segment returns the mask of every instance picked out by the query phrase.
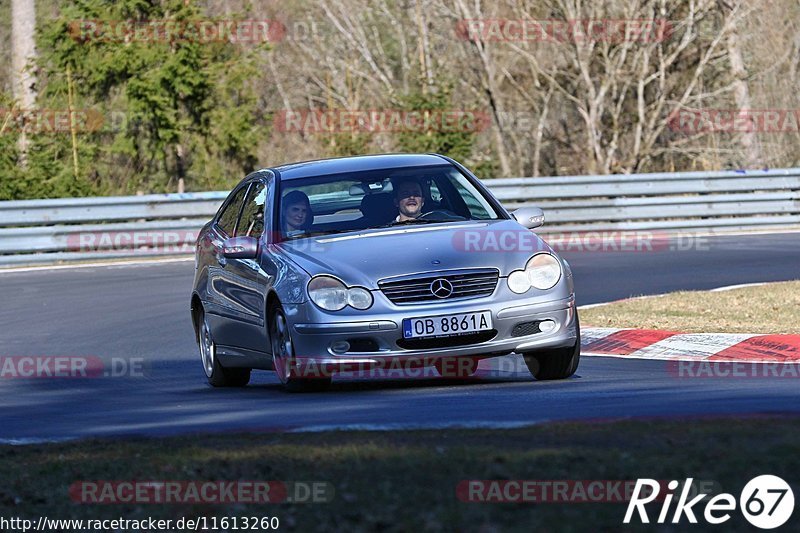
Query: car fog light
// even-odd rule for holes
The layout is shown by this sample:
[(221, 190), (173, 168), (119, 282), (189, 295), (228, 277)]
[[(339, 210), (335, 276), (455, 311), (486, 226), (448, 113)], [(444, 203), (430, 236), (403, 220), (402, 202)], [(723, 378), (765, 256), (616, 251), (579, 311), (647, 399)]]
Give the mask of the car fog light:
[(555, 321), (551, 320), (545, 320), (541, 322), (540, 321), (539, 328), (542, 333), (547, 333), (551, 332), (556, 329), (556, 325)]
[(334, 341), (331, 345), (331, 350), (335, 353), (345, 353), (350, 350), (350, 346), (349, 342), (345, 341)]

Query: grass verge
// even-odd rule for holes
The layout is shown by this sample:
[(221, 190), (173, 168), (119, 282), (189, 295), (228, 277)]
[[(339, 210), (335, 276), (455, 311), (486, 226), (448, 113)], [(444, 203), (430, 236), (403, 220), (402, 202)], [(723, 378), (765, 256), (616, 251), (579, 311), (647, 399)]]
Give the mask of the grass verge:
[[(759, 474), (775, 474), (795, 485), (800, 465), (800, 418), (775, 416), (771, 417), (633, 421), (594, 423), (558, 423), (513, 430), (462, 430), (395, 432), (342, 432), (307, 434), (215, 435), (155, 439), (95, 440), (55, 444), (0, 447), (0, 466), (4, 475), (0, 488), (0, 516), (67, 518), (161, 518), (174, 520), (184, 516), (278, 516), (282, 530), (311, 531), (583, 531), (654, 530), (653, 526), (622, 526), (625, 503), (465, 503), (455, 496), (459, 481), (474, 479), (581, 480), (686, 479), (713, 480), (721, 490), (738, 496), (746, 482)], [(332, 484), (336, 493), (330, 504), (176, 505), (152, 504), (91, 505), (72, 502), (67, 489), (77, 480), (248, 480), (323, 481)], [(738, 508), (724, 527), (725, 531), (749, 529)], [(658, 505), (650, 511), (652, 521), (658, 516)], [(702, 522), (691, 530), (709, 530)]]
[(699, 291), (685, 291), (668, 294), (664, 296), (625, 300), (607, 305), (580, 311), (583, 326), (667, 330), (691, 333), (751, 333), (774, 334), (800, 334), (800, 281), (791, 281), (717, 292)]

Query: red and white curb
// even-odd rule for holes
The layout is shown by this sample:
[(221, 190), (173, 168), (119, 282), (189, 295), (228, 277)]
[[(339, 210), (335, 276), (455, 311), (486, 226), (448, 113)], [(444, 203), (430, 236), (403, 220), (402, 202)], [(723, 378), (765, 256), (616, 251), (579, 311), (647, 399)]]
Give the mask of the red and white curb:
[(604, 328), (582, 328), (582, 355), (594, 356), (662, 360), (705, 361), (731, 361), (753, 363), (800, 363), (800, 335), (775, 335), (720, 333), (681, 333), (668, 331)]
[[(791, 365), (800, 378), (800, 335), (729, 334), (681, 333), (669, 331), (586, 327), (581, 330), (582, 343), (581, 355), (587, 357), (611, 357), (629, 359), (699, 362), (706, 364), (742, 363), (775, 365), (780, 364)], [(530, 373), (522, 357), (518, 354), (479, 360), (477, 371), (468, 379), (508, 378), (529, 377)], [(439, 378), (440, 374), (433, 366), (410, 369), (400, 365), (396, 367), (390, 367), (357, 372), (346, 372), (338, 375), (344, 378), (381, 378), (386, 379)], [(456, 377), (457, 362), (449, 365), (452, 377)]]
[[(629, 359), (672, 361), (702, 361), (712, 363), (733, 363), (772, 364), (779, 363), (800, 365), (800, 335), (779, 335), (716, 333), (680, 333), (671, 331), (583, 327), (581, 331), (582, 357), (611, 357)], [(521, 356), (516, 355), (481, 360), (474, 376), (481, 379), (501, 375), (528, 374), (527, 368)]]

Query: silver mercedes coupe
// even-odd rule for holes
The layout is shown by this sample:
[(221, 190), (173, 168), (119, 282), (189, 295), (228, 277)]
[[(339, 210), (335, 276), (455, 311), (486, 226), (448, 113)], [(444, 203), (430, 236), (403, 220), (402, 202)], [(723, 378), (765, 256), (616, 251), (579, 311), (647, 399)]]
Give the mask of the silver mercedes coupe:
[(564, 379), (576, 373), (580, 357), (580, 334), (571, 268), (532, 230), (544, 223), (542, 210), (528, 206), (509, 213), (469, 170), (450, 158), (435, 154), (397, 154), (352, 157), (289, 164), (253, 172), (237, 185), (198, 236), (191, 313), (206, 377), (212, 386), (245, 386), (253, 369), (274, 370), (288, 391), (319, 389), (330, 384), (332, 376), (344, 372), (367, 376), (377, 368), (427, 369), (445, 377), (465, 378), (475, 373), (480, 359), (518, 353), (536, 380)]

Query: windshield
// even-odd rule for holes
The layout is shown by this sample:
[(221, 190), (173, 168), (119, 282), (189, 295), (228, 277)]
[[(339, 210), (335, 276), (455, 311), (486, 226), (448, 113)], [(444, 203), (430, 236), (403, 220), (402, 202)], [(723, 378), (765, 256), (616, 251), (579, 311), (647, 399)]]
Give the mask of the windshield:
[(453, 166), (442, 166), (362, 172), (287, 181), (283, 183), (278, 215), (283, 239), (293, 239), (401, 225), (428, 224), (472, 220), (491, 220), (499, 218), (499, 214), (477, 188)]

